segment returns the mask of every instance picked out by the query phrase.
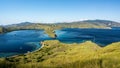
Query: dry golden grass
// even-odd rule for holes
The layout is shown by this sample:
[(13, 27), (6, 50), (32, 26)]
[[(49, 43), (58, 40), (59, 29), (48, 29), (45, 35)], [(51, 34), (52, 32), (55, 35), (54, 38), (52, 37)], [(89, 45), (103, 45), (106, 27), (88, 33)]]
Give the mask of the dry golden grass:
[(96, 44), (90, 41), (87, 41), (83, 43), (79, 44), (74, 43), (72, 44), (68, 44), (62, 43), (57, 40), (50, 40), (48, 41), (44, 41), (44, 47), (41, 49), (35, 52), (29, 53), (25, 55), (21, 55), (13, 57), (10, 57), (5, 59), (1, 59), (0, 62), (0, 67), (11, 68), (47, 68), (65, 68), (120, 68), (120, 43), (114, 43), (102, 48), (100, 47)]

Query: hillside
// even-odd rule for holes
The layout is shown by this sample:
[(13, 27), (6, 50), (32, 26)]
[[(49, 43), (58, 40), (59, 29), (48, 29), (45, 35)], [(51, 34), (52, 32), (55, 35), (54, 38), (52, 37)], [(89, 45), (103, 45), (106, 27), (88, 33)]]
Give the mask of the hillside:
[(100, 47), (96, 44), (90, 41), (87, 41), (83, 43), (79, 44), (73, 43), (74, 44), (69, 44), (61, 43), (57, 40), (51, 40), (49, 41), (45, 41), (41, 44), (43, 44), (43, 47), (41, 49), (31, 53), (29, 53), (25, 55), (21, 55), (8, 58), (4, 59), (1, 59), (0, 66), (3, 67), (1, 66), (8, 68), (8, 67), (15, 68), (47, 68), (45, 67), (49, 68), (53, 67), (58, 68), (58, 67), (63, 68), (119, 68), (120, 66), (120, 62), (119, 64), (120, 58), (120, 47), (119, 49), (120, 43), (118, 42), (119, 43), (114, 43), (102, 48)]
[(3, 33), (3, 27), (0, 26), (0, 33)]
[(92, 24), (97, 24), (100, 25), (98, 24), (104, 25), (110, 27), (120, 27), (120, 23), (118, 22), (107, 20), (86, 20), (82, 22), (94, 23)]
[[(80, 21), (76, 22), (62, 23), (49, 24), (45, 24), (35, 23), (25, 22), (18, 24), (16, 24), (5, 26), (6, 30), (6, 32), (17, 30), (30, 29), (42, 29), (46, 31), (44, 32), (50, 36), (50, 37), (55, 38), (56, 35), (55, 35), (54, 31), (58, 29), (67, 28), (92, 28), (107, 29), (111, 29), (111, 28), (110, 24), (108, 27), (109, 22), (108, 24), (109, 21), (111, 24), (111, 21), (96, 20), (92, 20), (94, 21), (90, 20), (88, 21)], [(120, 23), (115, 24), (119, 26), (118, 24)]]
[[(111, 21), (110, 20), (99, 20), (99, 19), (96, 19), (96, 20), (83, 20), (83, 21), (73, 21), (73, 22), (61, 22), (61, 23), (56, 23), (55, 24), (53, 23), (53, 25), (59, 24), (60, 25), (61, 24), (61, 25), (76, 25), (77, 24), (78, 25), (78, 24), (82, 26), (79, 26), (79, 27), (85, 27), (84, 25), (88, 24), (87, 26), (89, 27), (90, 25), (96, 26), (96, 28), (100, 26), (107, 26), (107, 27), (120, 27), (120, 23), (119, 22)], [(18, 24), (7, 25), (7, 27), (10, 27), (10, 26), (28, 26), (28, 25), (34, 25), (35, 23), (32, 23), (32, 22), (22, 22), (22, 23), (18, 23)], [(50, 24), (46, 24), (46, 25), (50, 25)], [(38, 22), (37, 24), (39, 24)], [(45, 25), (45, 24), (44, 24)], [(64, 26), (65, 27), (65, 26)], [(78, 26), (77, 27), (78, 27)]]
[(82, 21), (70, 22), (65, 22), (61, 23), (63, 22), (59, 23), (49, 24), (33, 23), (29, 22), (24, 22), (17, 24), (8, 25), (4, 26), (4, 32), (7, 32), (17, 30), (33, 29), (42, 29), (46, 31), (44, 32), (50, 36), (50, 37), (55, 38), (56, 37), (55, 32), (55, 30), (59, 29), (68, 28), (91, 28), (106, 29), (111, 29), (111, 27), (120, 27), (120, 23), (112, 21), (106, 20), (84, 20), (86, 21)]

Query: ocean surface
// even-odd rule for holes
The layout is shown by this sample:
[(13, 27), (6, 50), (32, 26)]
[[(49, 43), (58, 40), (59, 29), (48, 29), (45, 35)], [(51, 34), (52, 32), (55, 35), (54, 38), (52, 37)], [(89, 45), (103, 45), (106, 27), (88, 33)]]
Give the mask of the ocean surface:
[(8, 33), (2, 34), (0, 34), (0, 57), (5, 57), (14, 55), (21, 54), (33, 51), (41, 47), (40, 42), (41, 41), (48, 40), (51, 38), (47, 35), (43, 33), (45, 32), (42, 30), (19, 30), (17, 31), (13, 31)]
[[(14, 31), (3, 34), (0, 34), (0, 57), (6, 57), (15, 55), (22, 54), (33, 51), (41, 47), (40, 42), (46, 40), (53, 40), (53, 38), (51, 38), (46, 34), (45, 34), (43, 30), (17, 30), (19, 31)], [(119, 42), (120, 40), (120, 28), (106, 29), (87, 29), (71, 28), (64, 28), (66, 29), (56, 30), (55, 32), (57, 36), (57, 38), (54, 38), (64, 43), (69, 43), (67, 44), (74, 43), (79, 43), (87, 41), (89, 41), (89, 40), (94, 42), (101, 46), (107, 46), (107, 45), (112, 43), (115, 42)]]
[(116, 42), (120, 41), (120, 28), (106, 29), (86, 29), (72, 28), (73, 29), (69, 28), (67, 28), (60, 30), (56, 30), (56, 33), (58, 37), (56, 38), (58, 39), (62, 42), (67, 43), (80, 43), (85, 41), (89, 41), (89, 40), (94, 42), (100, 45), (101, 46), (105, 46), (114, 42)]

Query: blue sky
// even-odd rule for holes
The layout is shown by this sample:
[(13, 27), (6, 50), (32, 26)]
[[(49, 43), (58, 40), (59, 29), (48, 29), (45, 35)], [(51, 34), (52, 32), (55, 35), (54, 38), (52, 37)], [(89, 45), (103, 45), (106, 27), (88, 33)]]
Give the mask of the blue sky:
[(18, 23), (26, 21), (34, 22), (45, 23), (62, 22), (77, 21), (89, 19), (100, 19), (111, 20), (120, 22), (120, 0), (0, 0), (0, 25), (11, 24)]

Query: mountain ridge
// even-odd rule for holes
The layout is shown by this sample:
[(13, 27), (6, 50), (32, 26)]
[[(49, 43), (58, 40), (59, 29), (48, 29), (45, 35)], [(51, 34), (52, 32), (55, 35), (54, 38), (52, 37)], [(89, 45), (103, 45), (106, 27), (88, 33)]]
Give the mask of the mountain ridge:
[(5, 27), (18, 26), (24, 26), (36, 24), (74, 24), (78, 23), (76, 24), (87, 23), (99, 25), (104, 25), (110, 27), (120, 27), (120, 23), (115, 21), (108, 20), (104, 20), (96, 19), (94, 20), (90, 20), (76, 21), (68, 22), (64, 22), (50, 23), (39, 23), (27, 22), (23, 22), (16, 24), (6, 25)]

